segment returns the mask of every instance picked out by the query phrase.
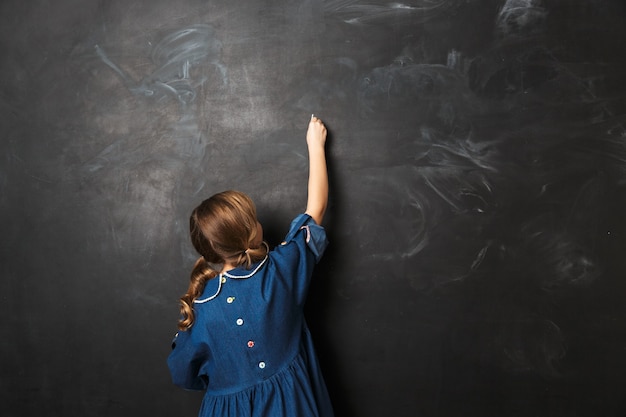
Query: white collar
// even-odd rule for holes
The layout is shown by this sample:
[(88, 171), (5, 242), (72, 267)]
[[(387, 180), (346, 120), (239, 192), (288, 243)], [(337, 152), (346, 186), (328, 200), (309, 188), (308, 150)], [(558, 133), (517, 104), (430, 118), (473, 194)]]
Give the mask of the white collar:
[[(193, 302), (199, 304), (205, 303), (217, 297), (221, 291), (222, 286), (226, 281), (226, 277), (233, 279), (246, 279), (251, 277), (264, 265), (268, 258), (268, 254), (252, 271), (245, 275), (236, 275), (229, 272), (224, 272), (219, 274), (217, 278), (218, 280), (218, 287), (216, 291), (213, 295), (203, 299), (197, 299)], [(240, 268), (236, 268), (234, 271)]]

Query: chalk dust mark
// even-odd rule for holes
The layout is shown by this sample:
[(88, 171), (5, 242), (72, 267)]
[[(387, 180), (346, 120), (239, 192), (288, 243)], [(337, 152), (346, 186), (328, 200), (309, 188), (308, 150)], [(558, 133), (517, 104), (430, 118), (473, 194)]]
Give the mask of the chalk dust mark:
[(542, 0), (507, 0), (498, 15), (496, 25), (501, 34), (508, 35), (526, 35), (542, 31), (548, 12), (543, 6)]
[(472, 263), (472, 264), (470, 268), (472, 271), (475, 271), (479, 268), (483, 261), (490, 246), (490, 243), (489, 243), (481, 249)]
[(462, 55), (460, 52), (453, 49), (448, 53), (446, 66), (449, 68), (457, 70), (461, 70), (463, 65), (462, 60)]
[(426, 0), (412, 3), (417, 3), (416, 5), (397, 2), (378, 2), (379, 4), (372, 4), (373, 2), (366, 4), (361, 4), (356, 0), (338, 0), (336, 1), (327, 1), (324, 5), (324, 13), (330, 15), (336, 16), (346, 23), (353, 25), (364, 24), (378, 24), (390, 20), (396, 20), (402, 17), (411, 17), (420, 16), (425, 20), (434, 17), (434, 15), (444, 12), (452, 2), (448, 0)]
[(95, 45), (95, 49), (97, 54), (104, 63), (112, 69), (119, 75), (123, 78), (122, 79), (127, 86), (130, 86), (133, 82), (126, 72), (124, 72), (121, 68), (111, 61), (107, 55), (104, 51), (99, 45)]
[(428, 246), (429, 240), (428, 232), (425, 227), (427, 223), (425, 218), (427, 210), (422, 201), (423, 197), (407, 189), (405, 192), (406, 198), (399, 204), (408, 206), (411, 217), (409, 215), (410, 221), (406, 226), (410, 229), (411, 235), (400, 241), (401, 247), (392, 252), (381, 252), (372, 254), (372, 259), (389, 261), (401, 259), (409, 259), (414, 257), (424, 250)]
[[(138, 82), (132, 79), (120, 66), (113, 62), (99, 45), (94, 46), (98, 57), (121, 77), (127, 88), (134, 93), (159, 100), (169, 96), (174, 97), (183, 105), (193, 102), (197, 95), (197, 90), (208, 81), (202, 70), (208, 65), (216, 68), (222, 84), (226, 85), (228, 81), (227, 68), (220, 60), (222, 43), (216, 38), (215, 31), (209, 25), (195, 25), (174, 32), (164, 37), (153, 49), (150, 57), (156, 68), (153, 72), (144, 76), (142, 80)], [(195, 67), (200, 69), (194, 74)]]

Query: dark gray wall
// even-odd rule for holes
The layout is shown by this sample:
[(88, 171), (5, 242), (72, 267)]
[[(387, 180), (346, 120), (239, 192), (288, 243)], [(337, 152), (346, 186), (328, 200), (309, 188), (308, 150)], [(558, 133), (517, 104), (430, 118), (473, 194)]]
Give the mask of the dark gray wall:
[(214, 192), (237, 187), (255, 198), (269, 239), (276, 244), (305, 203), (307, 164), (304, 135), (311, 112), (328, 122), (332, 199), (326, 223), (332, 243), (318, 271), (306, 309), (339, 417), (446, 416), (624, 416), (626, 373), (625, 243), (626, 131), (626, 7), (622, 0), (411, 0), (403, 2), (341, 0), (323, 1), (8, 0), (0, 3), (0, 193), (1, 416), (195, 416), (202, 396), (172, 387), (165, 363), (177, 318), (177, 299), (184, 291), (194, 256), (185, 229), (191, 208)]

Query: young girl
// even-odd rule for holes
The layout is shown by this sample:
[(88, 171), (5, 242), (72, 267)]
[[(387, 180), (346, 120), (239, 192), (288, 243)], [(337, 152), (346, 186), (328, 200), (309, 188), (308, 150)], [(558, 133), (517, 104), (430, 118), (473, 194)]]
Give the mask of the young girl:
[(324, 229), (320, 226), (327, 206), (328, 184), (325, 153), (326, 129), (321, 120), (312, 116), (306, 135), (309, 157), (308, 198), (306, 212), (294, 218), (285, 240), (271, 252), (262, 238), (262, 228), (257, 220), (255, 206), (245, 194), (233, 190), (219, 193), (201, 203), (193, 212), (189, 221), (192, 243), (201, 256), (194, 266), (188, 291), (181, 299), (181, 318), (168, 363), (174, 384), (187, 389), (206, 390), (199, 416), (268, 417), (333, 416), (331, 404), (320, 370), (310, 334), (303, 315), (303, 309), (314, 266), (325, 250), (327, 243)]

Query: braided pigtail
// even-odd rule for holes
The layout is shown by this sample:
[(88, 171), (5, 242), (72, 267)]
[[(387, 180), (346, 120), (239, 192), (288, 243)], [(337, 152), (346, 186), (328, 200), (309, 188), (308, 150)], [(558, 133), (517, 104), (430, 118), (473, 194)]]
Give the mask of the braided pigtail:
[(188, 289), (185, 295), (180, 298), (180, 310), (181, 318), (179, 321), (178, 326), (179, 330), (185, 331), (191, 327), (195, 319), (193, 306), (194, 300), (198, 298), (203, 292), (207, 282), (211, 279), (217, 276), (218, 272), (213, 269), (207, 261), (201, 256), (196, 262), (192, 271)]

